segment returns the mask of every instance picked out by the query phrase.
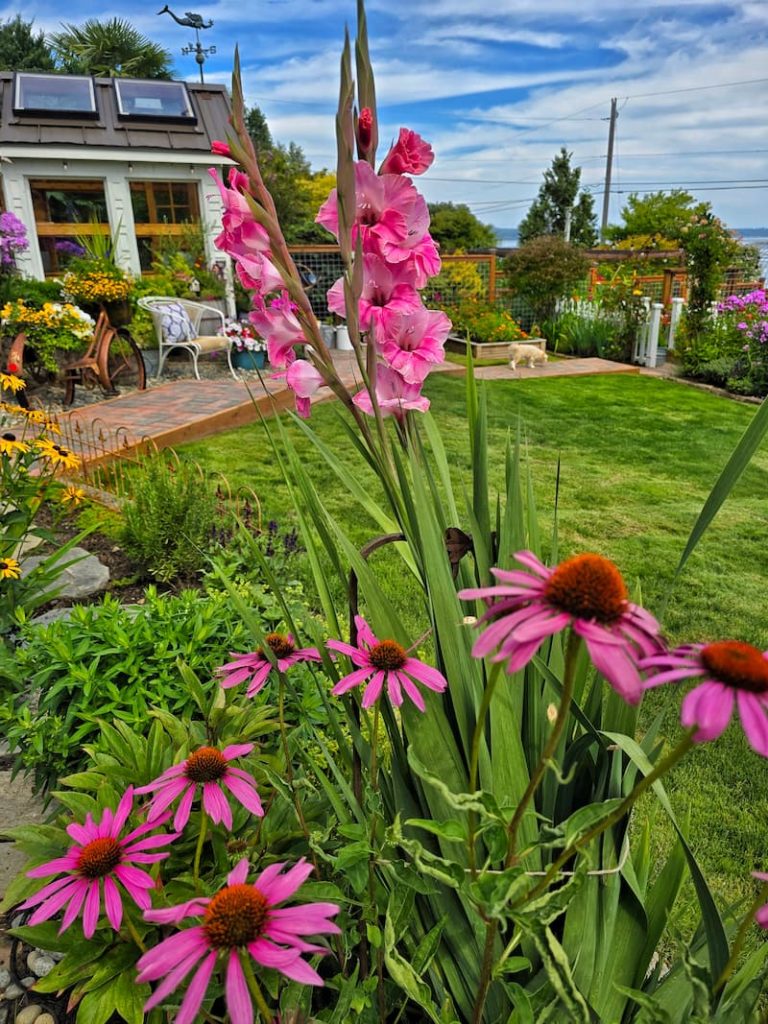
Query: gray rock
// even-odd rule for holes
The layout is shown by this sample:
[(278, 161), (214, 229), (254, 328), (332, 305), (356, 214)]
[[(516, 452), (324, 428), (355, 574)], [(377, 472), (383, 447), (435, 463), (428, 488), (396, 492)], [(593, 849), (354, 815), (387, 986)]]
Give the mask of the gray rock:
[(31, 1004), (26, 1007), (17, 1013), (15, 1020), (15, 1024), (34, 1024), (40, 1017), (43, 1012), (43, 1008), (36, 1004)]
[(0, 1024), (6, 1024), (7, 1020), (8, 1020), (9, 1010), (8, 1004), (0, 1003)]
[(28, 968), (38, 979), (47, 976), (55, 966), (54, 960), (49, 956), (44, 953), (34, 951), (27, 957), (27, 964)]
[(5, 989), (4, 998), (9, 1001), (19, 998), (26, 990), (14, 982)]
[(37, 979), (33, 976), (27, 976), (23, 978), (22, 977), (21, 982), (22, 986), (26, 989), (31, 988), (35, 983)]
[(46, 1012), (42, 1014), (36, 1019), (35, 1024), (57, 1024), (56, 1020), (51, 1014)]
[[(102, 564), (98, 558), (80, 547), (74, 547), (60, 557), (60, 564), (66, 566), (55, 581), (43, 592), (56, 591), (58, 597), (78, 598), (85, 597), (105, 589), (110, 578), (109, 568)], [(45, 560), (45, 556), (34, 555), (23, 559), (21, 565), (24, 576)]]
[(68, 608), (60, 608), (52, 609), (30, 619), (30, 624), (44, 626), (49, 624), (55, 621), (62, 620), (66, 621), (71, 617), (72, 609)]
[(66, 954), (63, 952), (53, 951), (49, 951), (47, 955), (56, 962), (63, 960)]
[(11, 978), (10, 972), (4, 968), (0, 968), (0, 990), (5, 989), (6, 986), (10, 984)]

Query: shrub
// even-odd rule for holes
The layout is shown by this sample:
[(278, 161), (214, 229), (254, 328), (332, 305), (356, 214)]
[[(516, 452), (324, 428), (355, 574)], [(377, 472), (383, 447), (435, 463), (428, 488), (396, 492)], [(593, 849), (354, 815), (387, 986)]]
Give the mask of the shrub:
[(466, 336), (468, 340), (481, 343), (488, 342), (513, 342), (527, 337), (516, 320), (508, 312), (496, 308), (486, 303), (468, 302), (448, 311), (455, 331)]
[(531, 306), (536, 320), (552, 318), (558, 299), (570, 293), (586, 276), (589, 264), (580, 249), (555, 236), (541, 236), (526, 243), (508, 257), (504, 267), (511, 289)]
[(217, 496), (213, 483), (194, 464), (157, 455), (149, 459), (137, 469), (131, 483), (133, 498), (125, 505), (123, 543), (128, 554), (136, 560), (141, 570), (158, 581), (167, 582), (177, 577), (196, 573), (205, 566), (207, 554), (214, 539), (214, 529), (219, 518)]

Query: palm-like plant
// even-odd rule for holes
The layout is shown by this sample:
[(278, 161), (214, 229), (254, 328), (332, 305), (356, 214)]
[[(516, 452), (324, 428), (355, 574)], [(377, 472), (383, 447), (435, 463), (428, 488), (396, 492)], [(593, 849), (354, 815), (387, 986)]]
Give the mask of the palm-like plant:
[(126, 20), (119, 18), (103, 21), (89, 19), (81, 25), (63, 24), (63, 30), (50, 36), (49, 43), (62, 69), (72, 74), (90, 74), (98, 76), (170, 79), (173, 70), (171, 53), (145, 36)]

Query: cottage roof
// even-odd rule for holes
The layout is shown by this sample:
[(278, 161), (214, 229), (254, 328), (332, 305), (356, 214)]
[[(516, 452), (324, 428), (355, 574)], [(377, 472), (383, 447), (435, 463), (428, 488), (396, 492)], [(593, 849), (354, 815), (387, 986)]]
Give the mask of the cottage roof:
[[(151, 112), (138, 117), (120, 115), (117, 95), (112, 78), (93, 78), (96, 107), (95, 115), (60, 114), (53, 112), (15, 110), (15, 76), (13, 72), (0, 72), (0, 153), (3, 145), (58, 146), (66, 147), (81, 146), (91, 148), (172, 151), (182, 154), (210, 153), (212, 140), (226, 138), (230, 105), (228, 92), (223, 85), (185, 82), (193, 117), (178, 121), (165, 117), (153, 118)], [(120, 79), (124, 83), (141, 81)]]

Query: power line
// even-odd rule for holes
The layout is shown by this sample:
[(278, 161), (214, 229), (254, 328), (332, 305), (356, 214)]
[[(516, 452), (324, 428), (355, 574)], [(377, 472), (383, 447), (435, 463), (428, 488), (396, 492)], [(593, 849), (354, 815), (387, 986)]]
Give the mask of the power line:
[(695, 91), (711, 90), (751, 84), (763, 83), (768, 82), (768, 78), (756, 78), (758, 79), (743, 80), (717, 84), (694, 87), (688, 87), (671, 90), (663, 90), (639, 94), (634, 94), (624, 97), (626, 100), (664, 95), (670, 95)]

